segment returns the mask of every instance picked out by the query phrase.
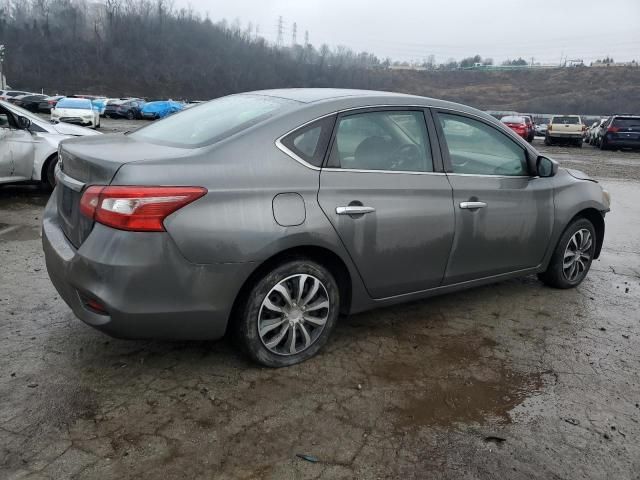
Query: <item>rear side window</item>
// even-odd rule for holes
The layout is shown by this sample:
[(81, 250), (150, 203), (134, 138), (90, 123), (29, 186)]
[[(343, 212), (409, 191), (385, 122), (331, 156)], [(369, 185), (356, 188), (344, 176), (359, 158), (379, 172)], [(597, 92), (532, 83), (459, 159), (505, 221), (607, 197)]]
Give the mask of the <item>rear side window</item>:
[(335, 121), (335, 116), (324, 118), (302, 127), (289, 134), (281, 140), (282, 144), (299, 158), (312, 165), (317, 167), (321, 166), (331, 136), (331, 132)]
[(276, 115), (297, 104), (297, 102), (281, 98), (250, 94), (243, 94), (224, 97), (187, 109), (146, 126), (130, 134), (133, 138), (165, 145), (186, 148), (195, 148), (205, 146), (228, 137)]
[(580, 117), (576, 116), (557, 116), (552, 118), (552, 124), (566, 124), (570, 125), (579, 124), (581, 123)]
[(423, 111), (380, 111), (355, 114), (343, 117), (338, 122), (329, 162), (330, 167), (347, 169), (392, 171), (433, 172), (433, 164), (430, 145)]

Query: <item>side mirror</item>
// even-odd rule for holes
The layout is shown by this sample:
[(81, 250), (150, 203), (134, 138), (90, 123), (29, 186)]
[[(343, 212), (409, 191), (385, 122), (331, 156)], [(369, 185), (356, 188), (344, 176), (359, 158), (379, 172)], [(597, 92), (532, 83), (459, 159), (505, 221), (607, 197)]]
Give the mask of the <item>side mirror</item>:
[(31, 125), (31, 120), (25, 117), (21, 116), (19, 118), (18, 116), (19, 127), (22, 129), (28, 130)]
[(553, 160), (543, 156), (539, 156), (537, 159), (536, 164), (537, 173), (539, 177), (546, 178), (556, 176), (559, 166), (557, 162)]

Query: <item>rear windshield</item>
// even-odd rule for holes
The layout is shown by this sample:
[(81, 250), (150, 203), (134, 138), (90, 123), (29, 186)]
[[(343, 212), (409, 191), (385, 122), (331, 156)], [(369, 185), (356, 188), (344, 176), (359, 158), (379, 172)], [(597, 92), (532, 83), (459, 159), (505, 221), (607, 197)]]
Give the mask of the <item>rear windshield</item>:
[(580, 117), (576, 116), (555, 116), (557, 117), (553, 117), (552, 123), (555, 124), (580, 124)]
[(92, 105), (90, 100), (86, 99), (64, 98), (57, 103), (56, 108), (63, 109), (92, 109)]
[(615, 118), (612, 123), (612, 125), (617, 127), (624, 128), (640, 128), (640, 117), (636, 118)]
[(224, 97), (196, 106), (153, 123), (129, 134), (133, 137), (141, 140), (178, 147), (191, 148), (205, 146), (237, 133), (279, 113), (297, 102), (285, 99), (258, 95), (244, 94)]
[(500, 120), (504, 123), (525, 123), (525, 121), (524, 117), (518, 116), (505, 116)]

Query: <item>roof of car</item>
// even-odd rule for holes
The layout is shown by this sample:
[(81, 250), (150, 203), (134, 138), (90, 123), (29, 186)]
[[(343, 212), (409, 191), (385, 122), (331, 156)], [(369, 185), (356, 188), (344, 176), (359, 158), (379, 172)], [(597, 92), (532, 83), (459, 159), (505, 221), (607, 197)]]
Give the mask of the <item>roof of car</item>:
[(310, 103), (347, 97), (378, 97), (382, 96), (387, 97), (411, 97), (411, 95), (379, 91), (348, 89), (324, 88), (292, 88), (290, 89), (277, 89), (256, 91), (247, 93), (276, 97), (292, 100), (303, 103)]

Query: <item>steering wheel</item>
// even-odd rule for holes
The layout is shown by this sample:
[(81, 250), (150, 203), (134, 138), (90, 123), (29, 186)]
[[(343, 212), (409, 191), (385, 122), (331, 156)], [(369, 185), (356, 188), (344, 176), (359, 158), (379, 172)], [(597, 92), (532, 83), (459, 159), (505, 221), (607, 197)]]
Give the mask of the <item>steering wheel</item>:
[(416, 170), (421, 168), (420, 161), (420, 149), (414, 144), (405, 144), (401, 146), (393, 153), (391, 165), (391, 170)]

